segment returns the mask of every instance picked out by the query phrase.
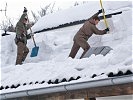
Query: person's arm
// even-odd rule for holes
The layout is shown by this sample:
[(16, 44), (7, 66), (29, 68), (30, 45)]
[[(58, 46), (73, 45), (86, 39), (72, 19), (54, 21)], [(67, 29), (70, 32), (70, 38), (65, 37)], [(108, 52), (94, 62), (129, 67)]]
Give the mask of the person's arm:
[(16, 37), (17, 41), (23, 42), (24, 44), (24, 36), (23, 31), (21, 27), (17, 26), (16, 29)]
[(21, 38), (21, 33), (19, 31), (18, 27), (16, 27), (16, 36), (18, 39)]
[(92, 30), (94, 34), (99, 35), (107, 34), (107, 33), (109, 30), (109, 28), (107, 28), (104, 30), (100, 30), (94, 25), (93, 27), (92, 25)]

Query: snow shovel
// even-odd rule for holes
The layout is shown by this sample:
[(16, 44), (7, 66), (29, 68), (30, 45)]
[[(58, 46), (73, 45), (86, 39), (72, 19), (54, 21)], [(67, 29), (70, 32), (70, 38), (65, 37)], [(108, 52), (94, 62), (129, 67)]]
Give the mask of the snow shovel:
[(39, 47), (37, 46), (36, 45), (34, 37), (32, 35), (32, 37), (35, 47), (33, 47), (31, 53), (30, 57), (36, 57), (38, 55)]
[[(33, 35), (30, 36), (32, 37), (35, 47), (33, 48), (32, 49), (30, 57), (36, 57), (38, 54), (39, 48), (40, 47), (36, 46), (35, 40)], [(31, 26), (30, 29), (30, 30), (32, 34)]]
[[(36, 46), (35, 40), (33, 35), (30, 36), (32, 37), (35, 47), (33, 48), (32, 49), (30, 57), (36, 57), (38, 54), (39, 48), (40, 47)], [(32, 30), (30, 26), (31, 35), (32, 34)], [(28, 15), (27, 14), (28, 23), (29, 21)], [(26, 7), (23, 8), (26, 9)]]

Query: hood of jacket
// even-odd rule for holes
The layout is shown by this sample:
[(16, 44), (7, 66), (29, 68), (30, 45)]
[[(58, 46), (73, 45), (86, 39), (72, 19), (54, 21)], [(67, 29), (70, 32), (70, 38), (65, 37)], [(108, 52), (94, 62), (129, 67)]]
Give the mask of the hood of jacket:
[(89, 22), (94, 25), (95, 25), (95, 21), (92, 19), (90, 19)]

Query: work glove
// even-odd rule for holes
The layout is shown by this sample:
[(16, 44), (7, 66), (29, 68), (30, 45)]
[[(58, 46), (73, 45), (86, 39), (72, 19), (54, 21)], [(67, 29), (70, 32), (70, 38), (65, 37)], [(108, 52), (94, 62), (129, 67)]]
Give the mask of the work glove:
[(106, 28), (105, 31), (108, 32), (109, 30), (109, 28)]
[(31, 34), (27, 34), (26, 37), (28, 39), (32, 38), (31, 37)]
[(30, 39), (32, 36), (33, 38), (35, 33), (30, 33), (26, 35), (27, 39)]
[[(98, 14), (102, 13), (102, 9), (98, 11)], [(104, 13), (104, 8), (103, 11)]]
[(25, 6), (24, 9), (23, 13), (27, 13), (27, 10)]

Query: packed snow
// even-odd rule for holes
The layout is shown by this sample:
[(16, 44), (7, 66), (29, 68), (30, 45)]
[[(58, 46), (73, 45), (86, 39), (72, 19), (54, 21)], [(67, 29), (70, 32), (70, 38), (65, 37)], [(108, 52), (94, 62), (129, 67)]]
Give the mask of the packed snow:
[[(80, 80), (76, 80), (73, 82), (79, 82), (93, 80), (97, 80), (105, 78), (109, 78), (107, 76), (109, 72), (117, 73), (120, 70), (124, 72), (128, 69), (133, 71), (132, 64), (133, 60), (132, 59), (132, 21), (131, 23), (132, 17), (132, 2), (118, 1), (120, 2), (103, 2), (105, 10), (105, 12), (110, 13), (120, 11), (122, 11), (122, 14), (114, 16), (108, 20), (109, 26), (111, 27), (111, 31), (107, 34), (102, 36), (98, 36), (94, 35), (90, 38), (88, 42), (92, 47), (99, 46), (110, 46), (113, 50), (109, 52), (106, 56), (98, 55), (97, 56), (93, 55), (88, 58), (79, 59), (83, 51), (84, 50), (80, 49), (75, 59), (69, 58), (68, 56), (70, 52), (71, 48), (73, 44), (73, 38), (76, 33), (83, 24), (72, 26), (54, 30), (39, 33), (35, 34), (35, 40), (38, 47), (39, 45), (39, 53), (37, 57), (30, 57), (31, 50), (34, 46), (32, 39), (29, 40), (27, 45), (30, 50), (30, 52), (23, 65), (15, 65), (16, 55), (16, 46), (14, 42), (15, 33), (8, 33), (12, 35), (10, 35), (3, 37), (0, 36), (1, 48), (0, 54), (1, 60), (0, 65), (1, 63), (1, 86), (7, 86), (33, 82), (34, 84), (37, 80), (39, 82), (43, 81), (48, 82), (50, 80), (55, 81), (53, 80), (59, 79), (60, 81), (64, 78), (69, 79), (70, 77), (74, 77), (81, 76)], [(91, 2), (84, 4), (65, 10), (60, 11), (46, 16), (41, 18), (33, 27), (33, 31), (38, 31), (44, 28), (54, 27), (62, 24), (67, 23), (78, 20), (87, 19), (99, 10), (100, 8), (99, 2)], [(10, 92), (23, 90), (36, 88), (53, 86), (46, 83), (44, 84), (36, 85), (31, 85), (21, 86), (16, 89), (10, 89), (2, 90), (2, 93), (6, 93)], [(104, 29), (104, 21), (101, 21), (98, 26), (99, 28)], [(91, 76), (94, 74), (100, 75), (92, 79)], [(63, 84), (67, 84), (69, 82), (65, 82), (57, 85)], [(102, 75), (101, 73), (106, 73)], [(3, 33), (1, 30), (1, 34)]]

